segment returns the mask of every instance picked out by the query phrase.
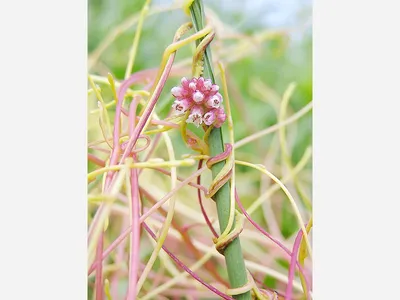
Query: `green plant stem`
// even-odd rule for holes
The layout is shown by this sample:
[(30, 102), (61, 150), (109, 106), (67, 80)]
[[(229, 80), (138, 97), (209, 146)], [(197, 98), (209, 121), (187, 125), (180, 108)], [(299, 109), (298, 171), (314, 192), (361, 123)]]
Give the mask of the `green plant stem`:
[[(245, 285), (248, 281), (246, 268), (244, 262), (239, 238), (235, 238), (227, 247), (224, 252), (229, 280), (232, 288), (237, 288)], [(220, 231), (223, 232), (228, 224), (230, 209), (230, 184), (228, 182), (220, 188), (213, 198), (216, 202), (220, 228)], [(210, 155), (213, 156), (220, 154), (224, 151), (224, 145), (221, 128), (213, 128), (209, 136)], [(193, 24), (196, 31), (201, 30), (204, 26), (204, 12), (202, 2), (202, 0), (195, 0), (190, 8)], [(215, 83), (215, 79), (212, 66), (211, 52), (209, 47), (207, 47), (205, 52), (204, 61), (204, 77), (209, 78)], [(225, 162), (223, 161), (212, 165), (212, 174), (214, 179), (224, 166)], [(245, 299), (251, 299), (250, 291), (245, 293), (232, 296), (236, 299), (244, 300)], [(199, 44), (201, 40), (197, 41), (197, 45)]]

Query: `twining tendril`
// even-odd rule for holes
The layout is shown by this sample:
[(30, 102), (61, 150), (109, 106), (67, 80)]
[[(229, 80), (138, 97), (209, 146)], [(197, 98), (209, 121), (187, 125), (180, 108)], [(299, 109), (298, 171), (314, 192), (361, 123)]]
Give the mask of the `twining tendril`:
[[(205, 210), (203, 203), (200, 189), (197, 189), (197, 191), (198, 199), (203, 216), (207, 224), (216, 239), (218, 236), (218, 235), (213, 226)], [(198, 165), (198, 169), (201, 169), (203, 164), (203, 160), (200, 159)], [(200, 185), (201, 183), (201, 178), (200, 174), (197, 178), (197, 184)], [(206, 189), (205, 194), (208, 192)]]
[(228, 233), (224, 238), (215, 238), (213, 239), (216, 248), (219, 253), (224, 254), (225, 249), (234, 239), (238, 237), (241, 232), (243, 231), (244, 225), (244, 217), (241, 213), (236, 210), (235, 213), (236, 217), (235, 220), (235, 224), (233, 230)]
[[(207, 167), (211, 169), (213, 165), (222, 161), (227, 160), (224, 166), (211, 183), (207, 196), (211, 197), (225, 184), (232, 178), (234, 162), (231, 154), (233, 149), (232, 145), (226, 142), (225, 147), (225, 151), (220, 154), (208, 159), (206, 163)], [(229, 244), (238, 237), (243, 230), (245, 216), (235, 209), (235, 222), (225, 230), (229, 233), (224, 234), (225, 232), (218, 237), (213, 239), (216, 248), (219, 253), (224, 254), (224, 251)], [(241, 287), (227, 290), (226, 293), (229, 295), (237, 295), (252, 291), (256, 299), (266, 300), (275, 299), (265, 295), (257, 287), (251, 274), (248, 271), (248, 280), (246, 284)]]
[[(149, 139), (151, 138), (146, 135), (141, 135), (138, 137), (138, 141), (139, 139), (143, 139), (147, 142), (142, 147), (134, 148), (131, 152), (130, 154), (136, 154), (143, 151), (147, 149), (150, 144), (151, 140)], [(120, 145), (122, 151), (124, 151), (127, 145), (127, 141), (124, 142)]]
[(278, 300), (278, 296), (276, 292), (275, 291), (267, 293), (267, 292), (262, 290), (258, 288), (250, 272), (247, 269), (247, 276), (248, 280), (246, 284), (240, 287), (236, 288), (227, 289), (225, 292), (229, 295), (237, 295), (245, 293), (251, 291), (255, 299), (264, 300)]
[(232, 168), (233, 162), (230, 155), (232, 151), (232, 145), (227, 143), (225, 146), (225, 151), (209, 159), (206, 163), (207, 167), (211, 169), (213, 165), (219, 162), (226, 160), (226, 164), (218, 175), (214, 178), (206, 195), (206, 196), (210, 198), (214, 196), (217, 191), (227, 182), (228, 182), (232, 174)]
[[(163, 245), (162, 244), (162, 248), (174, 261), (177, 264), (188, 273), (196, 280), (199, 282), (211, 291), (218, 295), (219, 296), (224, 299), (234, 299), (227, 295), (222, 293), (217, 289), (211, 285), (200, 279), (198, 275), (185, 265), (174, 255)], [(149, 233), (152, 238), (156, 240), (156, 236), (152, 230), (148, 227), (146, 223), (143, 223), (143, 226), (148, 233)]]

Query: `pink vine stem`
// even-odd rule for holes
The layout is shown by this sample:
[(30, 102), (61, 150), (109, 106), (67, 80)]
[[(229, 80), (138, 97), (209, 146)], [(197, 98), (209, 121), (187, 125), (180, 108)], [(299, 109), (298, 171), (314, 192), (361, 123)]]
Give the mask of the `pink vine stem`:
[[(135, 299), (139, 264), (140, 234), (140, 220), (139, 222), (140, 209), (139, 186), (137, 169), (132, 168), (130, 172), (131, 188), (131, 197), (132, 195), (131, 204), (131, 223), (132, 227), (131, 234), (131, 241), (129, 275), (129, 279), (127, 299)], [(130, 105), (129, 114), (129, 131), (130, 137), (133, 133), (135, 128), (135, 119), (138, 100), (134, 98)], [(136, 161), (136, 155), (133, 154), (134, 161)]]
[(103, 288), (102, 267), (102, 256), (103, 250), (104, 236), (105, 235), (101, 234), (99, 240), (96, 250), (96, 255), (95, 259), (97, 263), (96, 269), (95, 286), (95, 290), (96, 300), (102, 300), (103, 298)]
[[(164, 86), (172, 67), (176, 52), (173, 52), (169, 57), (166, 65), (162, 73), (159, 81), (156, 85), (148, 104), (143, 114), (131, 135), (119, 164), (123, 164), (128, 155), (130, 154), (138, 138), (153, 110)], [(121, 127), (121, 117), (122, 103), (127, 90), (132, 84), (140, 79), (149, 72), (146, 70), (134, 74), (129, 78), (123, 82), (118, 90), (116, 111), (114, 123), (113, 142), (113, 147), (109, 165), (114, 165), (117, 163), (121, 150), (119, 142)], [(98, 225), (100, 215), (104, 207), (104, 203), (102, 203), (96, 212), (89, 230), (88, 239), (92, 238), (93, 229)], [(108, 192), (112, 186), (112, 182), (114, 178), (115, 172), (108, 172), (105, 184), (105, 191)], [(99, 260), (96, 265), (102, 265), (102, 249), (98, 249), (95, 260)], [(98, 276), (96, 276), (96, 293), (100, 293), (100, 289), (102, 290), (102, 282), (98, 282)], [(100, 240), (104, 234), (103, 230), (100, 235)], [(178, 39), (175, 37), (174, 42)], [(103, 294), (101, 290), (101, 296)]]
[[(301, 241), (302, 235), (303, 235), (302, 230), (299, 230), (294, 242), (289, 269), (288, 284), (286, 289), (285, 298), (286, 300), (290, 300), (292, 299), (293, 281), (295, 273), (295, 266), (297, 261), (297, 257)], [(305, 277), (303, 273), (304, 279)]]
[[(122, 105), (124, 97), (128, 88), (133, 84), (143, 80), (149, 72), (149, 70), (144, 70), (133, 74), (128, 79), (123, 81), (120, 86), (118, 90), (116, 110), (115, 115), (114, 121), (113, 140), (113, 148), (111, 154), (109, 166), (117, 165), (119, 155), (121, 151), (121, 146), (119, 142), (121, 129), (121, 117)], [(93, 229), (96, 228), (98, 222), (98, 218), (101, 214), (101, 212), (104, 208), (104, 203), (102, 203), (96, 212), (91, 224), (88, 235), (88, 239), (92, 238)], [(108, 172), (106, 177), (105, 188), (106, 193), (111, 186), (111, 182), (114, 172)]]
[[(239, 207), (242, 212), (253, 226), (263, 234), (275, 243), (288, 254), (291, 258), (291, 262), (294, 266), (297, 265), (301, 274), (302, 274), (305, 280), (306, 284), (306, 295), (307, 299), (310, 299), (309, 294), (309, 283), (304, 271), (297, 259), (297, 252), (294, 256), (294, 252), (292, 252), (279, 241), (267, 232), (256, 222), (252, 219), (245, 209), (239, 198), (239, 196), (237, 192), (237, 190), (235, 190), (235, 198), (237, 203)], [(288, 281), (290, 282), (290, 277), (289, 275)], [(293, 279), (292, 277), (292, 281), (293, 283)]]
[[(183, 181), (178, 184), (174, 189), (169, 192), (161, 199), (150, 209), (143, 214), (139, 219), (140, 223), (144, 222), (144, 220), (152, 214), (164, 203), (174, 194), (179, 190), (185, 186), (196, 177), (207, 169), (207, 167), (203, 167), (195, 172), (189, 176)], [(127, 228), (121, 234), (107, 249), (107, 250), (103, 252), (102, 260), (104, 260), (118, 245), (120, 243), (128, 236), (132, 229), (132, 225)], [(94, 271), (99, 261), (95, 261), (89, 269), (89, 275)]]
[[(120, 271), (114, 273), (112, 278), (111, 285), (111, 293), (113, 297), (113, 299), (118, 299), (119, 297), (119, 289), (118, 285), (121, 272)], [(125, 253), (125, 249), (127, 240), (124, 240), (118, 247), (116, 252), (115, 264), (118, 265), (122, 264), (125, 260), (126, 256)], [(129, 223), (129, 222), (127, 215), (123, 216), (123, 227), (126, 227)]]
[[(172, 66), (176, 52), (173, 52), (170, 56), (162, 73), (160, 80), (156, 86), (147, 106), (128, 142), (121, 158), (119, 164), (123, 164), (128, 155), (131, 153), (133, 148), (136, 143), (138, 138), (153, 110), (164, 86)], [(118, 91), (118, 100), (116, 110), (114, 129), (113, 149), (110, 160), (110, 165), (114, 165), (117, 164), (121, 149), (119, 144), (120, 122), (120, 118), (122, 103), (127, 90), (131, 85), (143, 77), (146, 71), (141, 71), (134, 74), (129, 78), (127, 80), (123, 81)], [(99, 215), (100, 217), (100, 213), (104, 208), (104, 203), (102, 203), (97, 211), (95, 216), (93, 219), (89, 233), (89, 240), (94, 229), (97, 225)], [(116, 172), (109, 171), (106, 178), (105, 186), (105, 190), (108, 191), (112, 185)]]
[[(233, 298), (223, 293), (217, 289), (213, 286), (207, 283), (203, 280), (195, 273), (192, 271), (173, 254), (163, 245), (162, 248), (174, 261), (178, 266), (188, 273), (196, 280), (207, 288), (211, 291), (219, 296), (224, 299), (230, 300), (234, 300)], [(156, 236), (153, 231), (149, 228), (145, 222), (143, 222), (143, 226), (146, 231), (151, 235), (154, 240), (156, 240)]]
[[(197, 189), (197, 191), (198, 199), (203, 216), (209, 228), (213, 234), (217, 239), (218, 235), (213, 226), (212, 225), (211, 221), (210, 221), (203, 205), (203, 203), (200, 189)], [(201, 173), (197, 178), (197, 185), (200, 185), (201, 183)], [(203, 162), (203, 160), (199, 160), (198, 167), (198, 169), (201, 169)]]

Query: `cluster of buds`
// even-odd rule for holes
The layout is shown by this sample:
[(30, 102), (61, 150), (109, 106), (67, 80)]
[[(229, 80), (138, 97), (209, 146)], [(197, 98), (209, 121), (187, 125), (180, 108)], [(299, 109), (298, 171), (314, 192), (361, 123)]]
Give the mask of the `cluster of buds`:
[(221, 104), (223, 100), (222, 96), (219, 92), (219, 86), (212, 83), (210, 79), (204, 79), (203, 77), (195, 78), (189, 80), (184, 77), (181, 81), (181, 86), (172, 88), (171, 92), (175, 99), (174, 103), (172, 106), (174, 110), (175, 114), (183, 114), (189, 111), (189, 115), (186, 122), (195, 124), (198, 128), (203, 123), (208, 126), (213, 125), (218, 128), (223, 124), (226, 119), (226, 115)]

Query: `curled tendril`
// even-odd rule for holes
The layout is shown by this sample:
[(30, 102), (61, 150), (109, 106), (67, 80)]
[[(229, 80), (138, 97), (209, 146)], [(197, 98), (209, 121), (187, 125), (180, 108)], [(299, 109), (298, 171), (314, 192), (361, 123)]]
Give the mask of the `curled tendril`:
[(264, 300), (278, 300), (278, 294), (274, 291), (269, 292), (258, 288), (250, 272), (247, 269), (247, 276), (248, 280), (246, 284), (240, 287), (228, 289), (224, 292), (228, 295), (233, 295), (231, 296), (242, 294), (251, 291), (255, 298), (255, 299)]
[(216, 32), (212, 31), (210, 33), (206, 35), (204, 39), (200, 42), (196, 49), (193, 57), (192, 68), (192, 73), (194, 77), (198, 77), (202, 75), (204, 70), (204, 54), (207, 47), (215, 37), (215, 33)]
[(244, 217), (241, 213), (236, 210), (235, 213), (236, 217), (235, 220), (235, 224), (233, 230), (228, 233), (224, 238), (218, 237), (220, 238), (215, 238), (213, 239), (216, 248), (219, 253), (224, 254), (225, 248), (236, 238), (237, 238), (244, 228)]
[[(233, 165), (232, 152), (233, 148), (231, 144), (227, 143), (225, 145), (225, 151), (207, 160), (206, 164), (209, 169), (215, 164), (226, 160), (226, 163), (219, 173), (214, 178), (206, 195), (207, 197), (211, 197), (226, 183), (231, 179)], [(243, 230), (245, 216), (235, 209), (235, 222), (231, 231), (226, 235), (213, 238), (217, 251), (223, 255), (226, 248), (232, 241), (236, 239)], [(248, 280), (246, 284), (241, 287), (227, 290), (226, 293), (229, 295), (236, 295), (245, 293), (251, 291), (255, 298), (255, 299), (266, 300), (273, 300), (278, 299), (277, 293), (275, 291), (273, 295), (259, 289), (249, 271), (247, 274)]]
[(226, 160), (226, 163), (222, 169), (213, 180), (211, 184), (208, 193), (205, 195), (210, 198), (215, 195), (216, 192), (227, 182), (228, 182), (232, 174), (233, 161), (231, 160), (232, 145), (226, 142), (225, 147), (225, 151), (215, 156), (210, 158), (206, 163), (207, 166), (210, 170), (213, 165), (222, 161)]
[[(138, 148), (134, 148), (130, 153), (132, 156), (132, 154), (136, 154), (145, 150), (148, 148), (151, 142), (150, 137), (146, 135), (141, 135), (137, 138), (140, 139), (145, 139), (146, 141), (145, 145), (142, 145), (144, 146)], [(126, 147), (128, 143), (128, 141), (121, 143), (121, 150), (124, 151), (125, 151)]]

